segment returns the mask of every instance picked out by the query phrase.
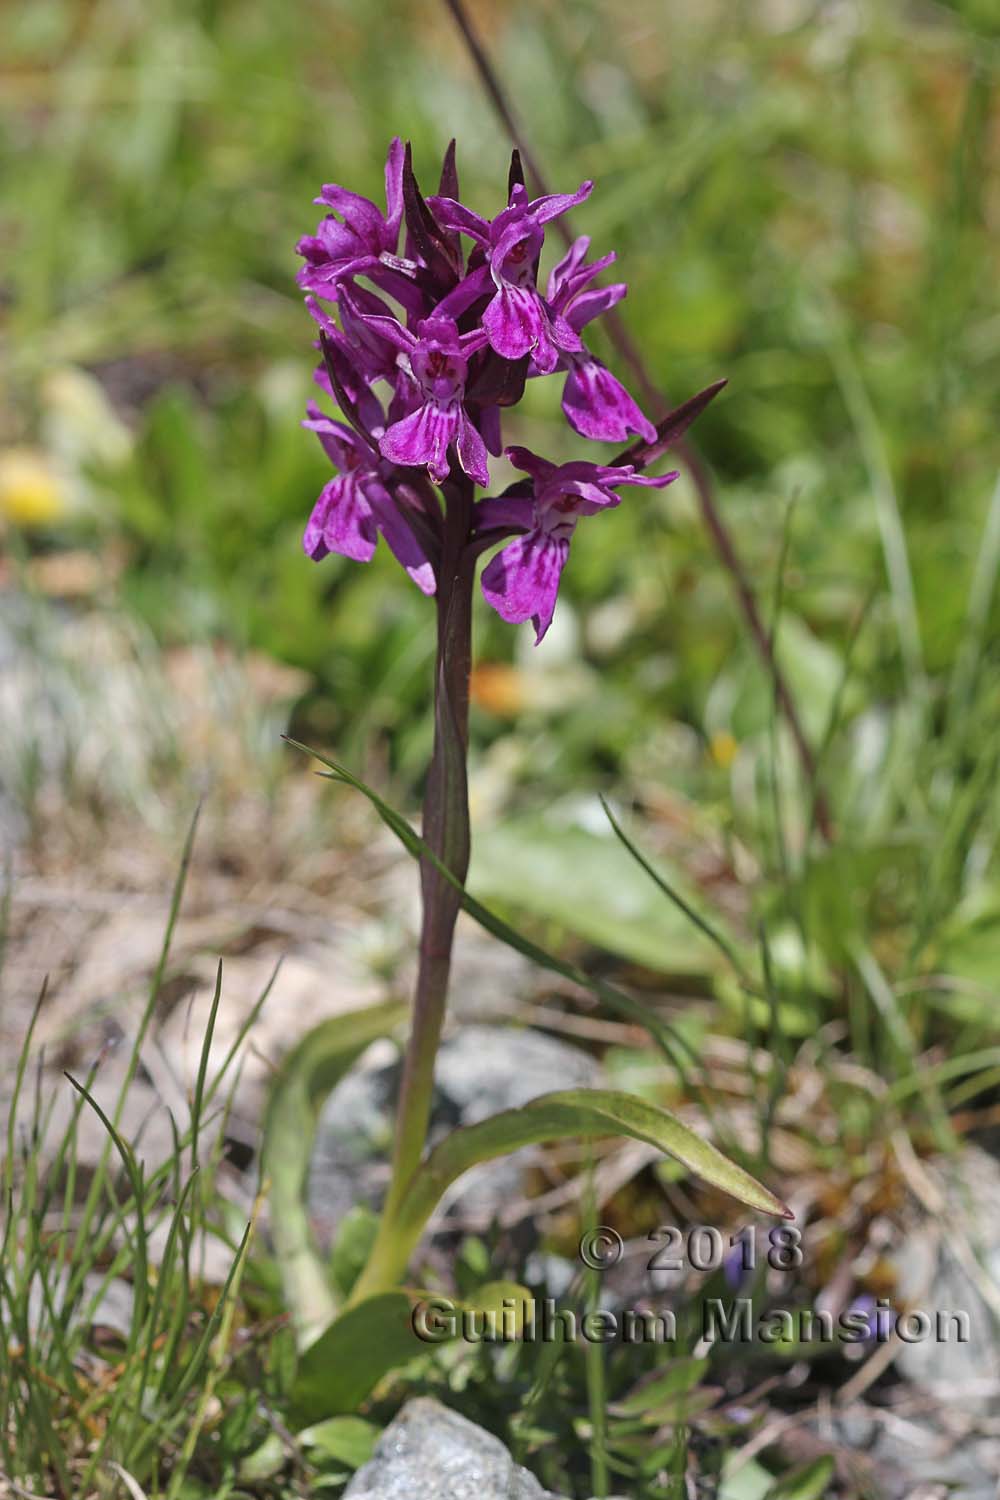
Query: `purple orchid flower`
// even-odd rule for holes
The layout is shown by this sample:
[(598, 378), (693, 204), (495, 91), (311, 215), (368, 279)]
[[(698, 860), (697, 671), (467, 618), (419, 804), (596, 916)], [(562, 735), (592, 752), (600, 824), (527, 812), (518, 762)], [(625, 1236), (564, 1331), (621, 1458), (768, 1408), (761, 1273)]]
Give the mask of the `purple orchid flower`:
[[(425, 466), (436, 483), (446, 478), (450, 470), (449, 449), (454, 446), (462, 471), (481, 485), (489, 484), (487, 448), (463, 404), (470, 357), (487, 343), (486, 332), (479, 328), (460, 335), (453, 318), (436, 314), (418, 324), (416, 334), (402, 327), (383, 304), (383, 314), (363, 310), (345, 289), (341, 299), (348, 318), (396, 350), (396, 362), (405, 382), (401, 398), (411, 409), (388, 427), (378, 440), (383, 458), (405, 467)], [(379, 299), (369, 298), (369, 305)]]
[[(562, 398), (562, 408), (571, 426), (581, 435), (597, 441), (625, 442), (634, 433), (650, 443), (655, 439), (655, 429), (623, 385), (581, 341), (578, 350), (561, 350), (557, 367), (568, 371)], [(578, 336), (585, 325), (615, 306), (628, 293), (626, 284), (618, 283), (605, 287), (587, 289), (593, 278), (615, 261), (614, 251), (589, 265), (584, 263), (591, 239), (581, 235), (550, 274), (547, 290), (548, 303), (556, 315), (561, 316)]]
[(348, 277), (372, 272), (380, 266), (383, 256), (395, 257), (403, 211), (402, 181), (404, 148), (400, 138), (394, 138), (390, 145), (385, 166), (386, 214), (369, 200), (336, 184), (326, 184), (315, 202), (333, 209), (319, 224), (315, 235), (303, 236), (295, 247), (306, 263), (299, 271), (297, 279), (301, 287), (332, 300), (337, 300), (339, 286)]
[[(422, 197), (408, 150), (394, 139), (386, 163), (386, 210), (336, 185), (325, 186), (320, 199), (332, 212), (299, 247), (306, 261), (298, 280), (319, 297), (337, 303), (336, 320), (311, 296), (306, 299), (325, 355), (315, 380), (340, 406), (348, 427), (310, 407), (308, 420), (340, 472), (323, 490), (306, 530), (305, 550), (317, 559), (331, 551), (368, 561), (381, 534), (424, 591), (433, 592), (442, 536), (454, 517), (470, 514), (472, 483), (489, 486), (488, 456), (503, 452), (502, 414), (521, 399), (526, 378), (563, 372), (562, 408), (574, 431), (589, 439), (625, 444), (635, 434), (645, 446), (638, 463), (664, 448), (664, 423), (654, 429), (630, 394), (582, 340), (583, 329), (625, 297), (623, 282), (599, 288), (594, 280), (615, 261), (613, 253), (589, 262), (590, 238), (578, 237), (539, 291), (538, 271), (547, 225), (588, 198), (593, 185), (587, 180), (574, 192), (529, 198), (515, 153), (506, 207), (490, 221), (461, 204), (453, 151), (446, 154), (438, 196)], [(527, 477), (501, 496), (480, 501), (462, 545), (475, 551), (503, 542), (482, 575), (487, 602), (508, 622), (533, 621), (540, 642), (551, 624), (563, 567), (578, 519), (620, 503), (620, 485), (661, 487), (678, 475), (641, 476), (634, 465), (602, 466), (581, 461), (557, 466), (517, 447), (506, 451)], [(720, 387), (716, 385), (673, 413), (681, 432)], [(446, 488), (444, 508), (430, 493), (427, 479)], [(467, 498), (462, 507), (450, 505), (452, 488)], [(473, 242), (467, 258), (461, 252), (461, 236)]]
[(324, 486), (308, 520), (303, 539), (304, 552), (316, 562), (333, 552), (356, 561), (370, 562), (375, 550), (380, 531), (394, 555), (424, 594), (434, 594), (436, 585), (433, 569), (385, 484), (384, 467), (376, 452), (350, 427), (328, 417), (311, 401), (303, 426), (317, 433), (324, 450), (340, 474)]
[(539, 371), (550, 374), (556, 367), (561, 353), (578, 352), (583, 348), (578, 334), (564, 316), (549, 305), (536, 288), (538, 258), (544, 241), (544, 225), (587, 199), (594, 185), (586, 180), (574, 194), (551, 194), (529, 201), (526, 189), (519, 182), (512, 187), (507, 208), (489, 222), (453, 199), (444, 197), (430, 198), (429, 204), (444, 230), (463, 232), (483, 248), (484, 264), (469, 274), (444, 300), (440, 309), (456, 316), (494, 284), (495, 290), (480, 319), (492, 349), (504, 358), (515, 361), (530, 353)]
[(482, 588), (486, 600), (506, 622), (515, 623), (532, 620), (538, 645), (551, 625), (562, 570), (568, 557), (570, 541), (579, 519), (621, 503), (614, 487), (624, 484), (661, 488), (679, 477), (677, 471), (654, 477), (639, 474), (632, 466), (599, 466), (581, 460), (557, 466), (521, 447), (507, 448), (506, 455), (515, 466), (533, 478), (533, 494), (519, 496), (514, 494), (482, 500), (477, 509), (477, 535), (483, 536), (496, 529), (524, 533), (495, 555), (482, 574)]

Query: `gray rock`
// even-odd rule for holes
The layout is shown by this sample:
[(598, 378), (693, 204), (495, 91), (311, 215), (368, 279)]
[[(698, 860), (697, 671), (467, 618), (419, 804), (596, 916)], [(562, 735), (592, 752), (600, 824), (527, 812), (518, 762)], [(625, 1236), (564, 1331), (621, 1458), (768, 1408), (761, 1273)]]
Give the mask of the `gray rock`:
[(381, 1436), (372, 1459), (357, 1472), (346, 1489), (344, 1500), (562, 1500), (541, 1487), (537, 1479), (514, 1462), (503, 1443), (489, 1432), (430, 1398), (418, 1398), (409, 1402)]
[[(900, 1304), (924, 1311), (932, 1321), (932, 1337), (900, 1346), (896, 1359), (897, 1369), (913, 1384), (945, 1405), (958, 1404), (967, 1412), (995, 1412), (1000, 1390), (1000, 1234), (1000, 1162), (974, 1146), (966, 1146), (957, 1158), (937, 1161), (934, 1174), (946, 1202), (940, 1222), (914, 1227), (897, 1256), (897, 1296)], [(968, 1314), (969, 1338), (964, 1342), (957, 1337), (957, 1326), (948, 1322), (948, 1314)], [(943, 1317), (943, 1336), (938, 1336), (938, 1314)]]
[(894, 1413), (871, 1409), (863, 1416), (847, 1412), (832, 1417), (822, 1430), (822, 1437), (852, 1451), (847, 1469), (864, 1493), (876, 1493), (880, 1500), (996, 1500), (1000, 1490), (995, 1476), (1000, 1472), (1000, 1439), (969, 1432), (948, 1431), (939, 1412), (926, 1408), (905, 1418)]
[[(592, 1057), (566, 1042), (536, 1031), (484, 1025), (471, 1025), (463, 1027), (442, 1049), (435, 1076), (439, 1095), (456, 1124), (471, 1124), (506, 1110), (522, 1107), (535, 1097), (554, 1090), (594, 1086), (599, 1076), (599, 1065)], [(530, 1147), (473, 1169), (450, 1198), (450, 1206), (457, 1214), (487, 1221), (498, 1209), (516, 1201), (522, 1189), (522, 1171), (536, 1149)]]
[(65, 1299), (70, 1280), (70, 1271), (65, 1267), (54, 1280), (50, 1279), (44, 1287), (36, 1274), (28, 1285), (27, 1312), (28, 1327), (36, 1337), (48, 1339), (52, 1325), (52, 1306), (64, 1337), (78, 1328), (84, 1312), (89, 1312), (88, 1326), (101, 1325), (118, 1333), (124, 1338), (130, 1333), (134, 1319), (134, 1294), (131, 1286), (119, 1277), (106, 1282), (103, 1273), (89, 1272), (84, 1276), (79, 1299), (71, 1308), (66, 1308)]
[(410, 1401), (381, 1436), (372, 1459), (357, 1472), (345, 1491), (345, 1500), (545, 1500), (547, 1493), (528, 1471), (515, 1464), (505, 1447), (495, 1436), (429, 1398), (420, 1398)]
[(473, 1123), (501, 1110), (521, 1107), (531, 1099), (551, 1090), (594, 1086), (600, 1068), (588, 1053), (539, 1031), (484, 1025), (466, 1025), (443, 1045), (436, 1070), (436, 1087), (460, 1113), (463, 1123)]
[[(923, 1205), (914, 1215), (894, 1256), (897, 1279), (892, 1308), (924, 1312), (930, 1319), (931, 1336), (912, 1342), (901, 1341), (894, 1354), (894, 1369), (905, 1378), (890, 1407), (870, 1407), (839, 1413), (817, 1428), (821, 1436), (851, 1451), (851, 1462), (885, 1500), (995, 1500), (1000, 1496), (1000, 1437), (995, 1419), (1000, 1382), (1000, 1331), (994, 1309), (1000, 1298), (1000, 1164), (990, 1154), (967, 1144), (957, 1156), (928, 1162), (928, 1172), (943, 1201), (940, 1213), (930, 1220)], [(960, 1341), (948, 1314), (967, 1313), (969, 1341)], [(938, 1314), (944, 1315), (942, 1336), (938, 1336)]]

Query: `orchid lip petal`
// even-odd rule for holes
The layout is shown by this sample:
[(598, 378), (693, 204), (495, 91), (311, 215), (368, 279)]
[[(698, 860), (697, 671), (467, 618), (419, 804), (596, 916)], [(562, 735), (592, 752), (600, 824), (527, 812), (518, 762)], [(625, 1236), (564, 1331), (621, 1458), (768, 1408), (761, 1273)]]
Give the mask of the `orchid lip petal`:
[(625, 442), (633, 433), (651, 442), (655, 437), (655, 428), (614, 375), (598, 359), (588, 355), (585, 359), (572, 359), (563, 392), (562, 407), (569, 423), (580, 435), (596, 441)]
[(548, 629), (553, 617), (561, 574), (569, 552), (569, 539), (547, 535), (540, 530), (535, 530), (517, 538), (497, 554), (484, 569), (481, 585), (485, 599), (505, 621), (517, 624), (531, 619), (536, 629), (536, 645), (540, 643)]
[(309, 519), (303, 539), (304, 550), (317, 561), (331, 552), (356, 561), (368, 562), (374, 554), (377, 537), (371, 509), (356, 478), (349, 475), (341, 475), (328, 482), (324, 487)]
[(448, 449), (456, 434), (459, 419), (457, 406), (446, 410), (428, 401), (411, 414), (387, 429), (379, 441), (380, 452), (389, 461), (410, 467), (426, 466), (432, 477), (439, 482), (448, 476), (450, 465), (447, 455)]

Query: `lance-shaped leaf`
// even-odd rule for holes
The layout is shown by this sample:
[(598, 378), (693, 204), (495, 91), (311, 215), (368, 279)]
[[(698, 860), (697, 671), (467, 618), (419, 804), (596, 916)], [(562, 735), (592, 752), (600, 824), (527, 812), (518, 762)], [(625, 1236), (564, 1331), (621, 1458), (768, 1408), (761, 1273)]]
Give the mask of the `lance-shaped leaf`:
[(616, 1091), (576, 1090), (541, 1095), (523, 1106), (455, 1130), (436, 1147), (415, 1172), (393, 1221), (393, 1234), (377, 1263), (374, 1256), (356, 1286), (353, 1301), (358, 1301), (401, 1278), (428, 1219), (447, 1188), (471, 1167), (530, 1145), (565, 1139), (625, 1136), (647, 1142), (688, 1167), (695, 1174), (758, 1212), (785, 1218), (793, 1217), (791, 1211), (756, 1179), (669, 1112), (643, 1100)]
[(337, 1300), (323, 1261), (312, 1240), (305, 1198), (310, 1158), (319, 1112), (328, 1094), (371, 1042), (392, 1032), (407, 1016), (407, 1005), (393, 1002), (330, 1018), (310, 1031), (282, 1062), (272, 1086), (264, 1123), (261, 1163), (262, 1178), (270, 1183), (271, 1232), (286, 1299), (292, 1314), (300, 1346), (307, 1345), (330, 1324), (337, 1310)]
[(721, 379), (707, 387), (670, 412), (656, 426), (656, 438), (651, 442), (638, 440), (622, 451), (612, 462), (617, 465), (630, 464), (640, 470), (647, 466), (679, 440), (697, 418), (728, 383), (726, 379)]
[(309, 1422), (353, 1412), (387, 1373), (462, 1335), (464, 1315), (472, 1313), (485, 1338), (519, 1339), (534, 1303), (530, 1291), (519, 1283), (499, 1281), (480, 1286), (466, 1298), (448, 1297), (411, 1288), (389, 1289), (350, 1303), (301, 1354), (292, 1393), (295, 1416)]
[(618, 1091), (570, 1090), (540, 1096), (524, 1105), (451, 1132), (429, 1155), (404, 1198), (400, 1214), (402, 1220), (431, 1210), (448, 1186), (472, 1166), (532, 1144), (562, 1139), (624, 1135), (649, 1143), (687, 1166), (692, 1172), (748, 1206), (763, 1213), (790, 1219), (791, 1211), (753, 1177), (665, 1109)]
[(764, 1500), (820, 1500), (829, 1494), (835, 1471), (835, 1462), (832, 1456), (824, 1455), (783, 1476), (765, 1492)]
[[(529, 360), (527, 355), (516, 361), (502, 359), (491, 350), (487, 350), (479, 361), (475, 375), (467, 386), (466, 394), (469, 401), (485, 405), (492, 404), (505, 408), (517, 404), (523, 396)], [(487, 299), (483, 299), (483, 307)]]
[[(460, 187), (456, 156), (456, 141), (452, 137), (445, 152), (438, 187), (438, 196), (460, 200)], [(461, 243), (458, 231), (441, 231), (444, 239), (449, 246), (456, 264), (461, 267)]]
[(525, 186), (525, 176), (519, 149), (513, 148), (508, 176), (508, 199), (515, 186)]

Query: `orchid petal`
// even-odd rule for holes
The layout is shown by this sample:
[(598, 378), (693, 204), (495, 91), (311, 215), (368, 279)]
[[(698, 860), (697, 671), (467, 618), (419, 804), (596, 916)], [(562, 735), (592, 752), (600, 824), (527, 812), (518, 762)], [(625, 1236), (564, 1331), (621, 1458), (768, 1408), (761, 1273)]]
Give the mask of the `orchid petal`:
[(495, 404), (481, 406), (478, 412), (478, 426), (488, 452), (498, 457), (502, 451), (501, 408)]
[(379, 244), (385, 221), (382, 212), (368, 199), (336, 184), (325, 184), (315, 202), (329, 207), (342, 216), (349, 228), (369, 243)]
[(487, 449), (482, 437), (463, 408), (459, 407), (456, 440), (456, 449), (460, 465), (465, 473), (483, 487), (489, 484), (489, 475)]
[(517, 623), (532, 619), (536, 632), (535, 645), (539, 644), (549, 627), (553, 616), (561, 574), (569, 552), (569, 539), (544, 534), (539, 530), (534, 530), (509, 544), (491, 560), (482, 575), (482, 591), (487, 601), (506, 622)]
[(432, 564), (428, 560), (399, 506), (381, 484), (373, 483), (366, 486), (366, 492), (380, 531), (394, 556), (425, 595), (433, 595), (436, 590), (436, 581)]
[(394, 250), (397, 244), (403, 209), (402, 180), (405, 149), (400, 137), (394, 137), (390, 145), (385, 165), (385, 185), (387, 212), (385, 222), (388, 233), (388, 246)]
[(442, 196), (435, 195), (427, 198), (427, 204), (440, 226), (445, 229), (458, 231), (484, 245), (489, 242), (489, 222), (454, 199)]
[(335, 468), (342, 470), (352, 468), (356, 463), (359, 449), (358, 438), (350, 427), (327, 416), (313, 401), (307, 403), (307, 418), (300, 423), (303, 427), (316, 433), (326, 454)]
[(540, 481), (544, 481), (556, 472), (556, 465), (525, 448), (514, 445), (506, 448), (504, 455), (514, 467), (530, 475)]
[(457, 317), (467, 310), (479, 297), (491, 287), (490, 265), (484, 264), (468, 275), (439, 303), (436, 313)]
[(352, 292), (347, 286), (342, 286), (340, 300), (350, 319), (354, 321), (356, 334), (363, 338), (363, 331), (368, 330), (402, 352), (409, 353), (416, 347), (417, 341), (414, 335), (402, 327), (396, 319), (389, 314), (377, 314), (364, 311), (358, 304)]
[(492, 530), (507, 529), (529, 531), (533, 528), (534, 510), (534, 499), (530, 496), (501, 495), (497, 497), (486, 497), (475, 506), (475, 526), (477, 534)]
[(537, 223), (544, 224), (586, 201), (593, 189), (593, 181), (585, 180), (577, 191), (571, 194), (556, 194), (546, 195), (532, 201), (528, 210)]
[(503, 270), (504, 264), (515, 250), (526, 243), (530, 247), (521, 256), (522, 264), (538, 256), (544, 242), (544, 231), (527, 216), (520, 213), (500, 228), (500, 215), (491, 229), (492, 245), (490, 259), (493, 278), (499, 287), (507, 278)]
[(597, 317), (605, 313), (618, 304), (627, 295), (627, 283), (616, 283), (611, 285), (582, 292), (575, 295), (563, 311), (567, 322), (577, 332)]
[(583, 235), (576, 238), (561, 260), (553, 268), (548, 279), (548, 296), (550, 301), (555, 300), (559, 290), (583, 261), (591, 243), (589, 236)]
[(662, 488), (680, 478), (679, 471), (672, 471), (662, 475), (654, 476), (636, 472), (632, 465), (617, 467), (597, 467), (603, 484), (616, 486), (622, 484), (640, 487)]
[(492, 348), (505, 358), (513, 360), (519, 359), (535, 346), (546, 328), (544, 315), (536, 292), (503, 283), (483, 313), (482, 322)]
[(371, 510), (356, 479), (350, 475), (342, 475), (333, 479), (323, 488), (307, 524), (303, 539), (304, 551), (316, 561), (333, 552), (356, 561), (369, 562), (375, 551), (377, 532)]
[(625, 388), (601, 362), (592, 356), (572, 362), (563, 391), (562, 406), (569, 423), (580, 435), (596, 441), (624, 442), (633, 433), (651, 443), (655, 438), (655, 427), (648, 420)]
[(411, 414), (388, 429), (378, 441), (382, 455), (392, 462), (411, 467), (426, 465), (432, 477), (437, 481), (444, 479), (449, 471), (448, 448), (455, 436), (459, 418), (459, 409), (455, 407), (444, 409), (428, 401)]

